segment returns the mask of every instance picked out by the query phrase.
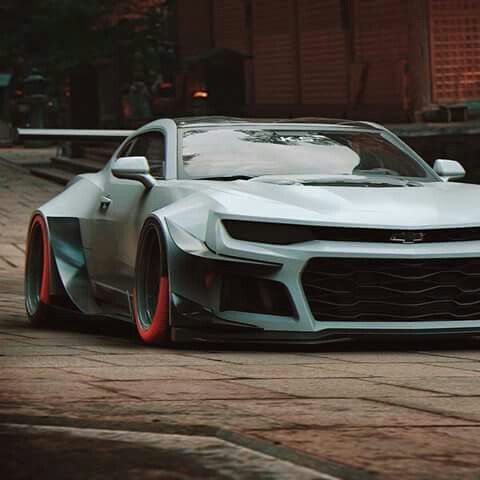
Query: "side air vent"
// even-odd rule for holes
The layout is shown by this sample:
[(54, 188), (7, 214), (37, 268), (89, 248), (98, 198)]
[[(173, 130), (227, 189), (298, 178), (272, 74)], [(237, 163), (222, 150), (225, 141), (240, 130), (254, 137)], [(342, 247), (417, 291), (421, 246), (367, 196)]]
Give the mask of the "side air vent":
[(295, 316), (294, 310), (289, 293), (285, 285), (279, 282), (266, 279), (245, 276), (231, 275), (224, 275), (222, 282), (222, 289), (220, 311), (226, 311), (230, 310), (235, 311), (282, 316)]

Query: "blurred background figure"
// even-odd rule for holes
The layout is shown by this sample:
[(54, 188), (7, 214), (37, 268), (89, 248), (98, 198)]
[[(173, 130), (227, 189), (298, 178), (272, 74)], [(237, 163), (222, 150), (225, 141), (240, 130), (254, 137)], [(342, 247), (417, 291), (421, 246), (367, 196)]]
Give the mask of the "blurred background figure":
[(151, 99), (151, 95), (146, 85), (143, 81), (137, 80), (130, 86), (128, 98), (131, 112), (132, 121), (139, 124), (147, 122), (148, 120), (152, 118)]

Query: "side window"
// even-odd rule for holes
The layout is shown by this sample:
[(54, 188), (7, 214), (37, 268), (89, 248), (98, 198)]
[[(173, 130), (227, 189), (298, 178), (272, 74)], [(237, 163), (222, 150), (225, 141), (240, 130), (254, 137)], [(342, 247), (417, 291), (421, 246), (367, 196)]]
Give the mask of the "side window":
[(117, 156), (117, 158), (127, 157), (130, 156), (129, 153), (135, 141), (135, 139), (131, 140), (121, 149), (121, 150)]
[(147, 152), (146, 157), (149, 163), (152, 175), (157, 178), (165, 178), (165, 142), (164, 135), (158, 132), (149, 134), (149, 140)]
[(146, 134), (138, 137), (134, 140), (134, 143), (130, 151), (128, 156), (132, 157), (133, 156), (141, 156), (145, 157), (147, 156), (147, 152), (149, 140), (149, 136), (150, 135)]
[(143, 156), (147, 158), (152, 175), (157, 178), (165, 178), (165, 142), (164, 135), (159, 132), (150, 132), (138, 137), (130, 151), (128, 156)]

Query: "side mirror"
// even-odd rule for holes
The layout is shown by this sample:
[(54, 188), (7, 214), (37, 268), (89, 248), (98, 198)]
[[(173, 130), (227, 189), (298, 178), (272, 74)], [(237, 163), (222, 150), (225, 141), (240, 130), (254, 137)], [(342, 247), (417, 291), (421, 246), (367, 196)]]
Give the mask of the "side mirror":
[(452, 179), (461, 178), (465, 176), (465, 170), (459, 162), (452, 160), (441, 159), (437, 159), (434, 163), (434, 171), (446, 181)]
[(146, 158), (137, 156), (138, 157), (126, 157), (118, 158), (113, 165), (112, 170), (112, 174), (117, 178), (133, 180), (141, 182), (148, 191), (155, 185), (155, 180), (150, 174), (150, 170), (148, 162)]

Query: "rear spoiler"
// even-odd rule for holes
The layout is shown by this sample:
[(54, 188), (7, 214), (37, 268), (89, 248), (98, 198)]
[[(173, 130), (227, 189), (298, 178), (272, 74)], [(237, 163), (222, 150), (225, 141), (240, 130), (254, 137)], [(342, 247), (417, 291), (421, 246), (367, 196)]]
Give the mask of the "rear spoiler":
[(73, 129), (42, 129), (20, 128), (18, 130), (18, 136), (23, 139), (40, 140), (49, 140), (72, 141), (78, 140), (81, 141), (118, 141), (126, 138), (135, 132), (135, 130), (117, 130)]

